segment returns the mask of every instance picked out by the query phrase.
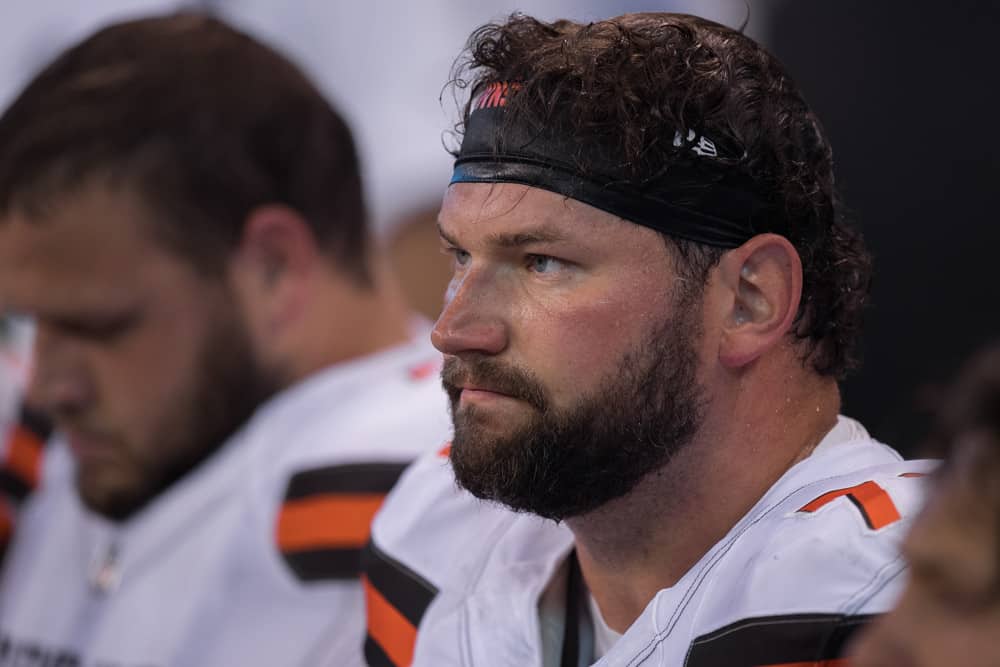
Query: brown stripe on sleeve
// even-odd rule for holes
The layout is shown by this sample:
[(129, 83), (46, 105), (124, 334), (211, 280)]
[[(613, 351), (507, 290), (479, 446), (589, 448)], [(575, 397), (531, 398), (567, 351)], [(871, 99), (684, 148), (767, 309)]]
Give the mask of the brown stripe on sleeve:
[(42, 462), (45, 445), (51, 432), (50, 424), (41, 414), (26, 408), (22, 408), (19, 421), (2, 436), (5, 440), (3, 449), (5, 453), (0, 463), (0, 491), (15, 503), (20, 503), (37, 486), (41, 473)]
[(409, 462), (394, 463), (358, 463), (321, 467), (298, 472), (290, 480), (285, 496), (285, 501), (329, 493), (375, 493), (386, 494), (395, 484)]
[(838, 614), (795, 614), (749, 618), (736, 622), (697, 638), (692, 643), (683, 667), (842, 667), (846, 665), (843, 655), (851, 637), (874, 617), (869, 615), (849, 616)]
[(397, 560), (382, 551), (373, 542), (369, 542), (363, 553), (364, 580), (366, 592), (367, 616), (367, 636), (365, 644), (365, 655), (370, 667), (404, 667), (411, 663), (421, 620), (438, 591), (431, 583)]
[(300, 580), (308, 582), (356, 578), (361, 571), (361, 551), (369, 539), (371, 523), (385, 496), (405, 467), (405, 463), (360, 463), (311, 469), (298, 472), (289, 480), (284, 501), (276, 519), (274, 540), (285, 562)]

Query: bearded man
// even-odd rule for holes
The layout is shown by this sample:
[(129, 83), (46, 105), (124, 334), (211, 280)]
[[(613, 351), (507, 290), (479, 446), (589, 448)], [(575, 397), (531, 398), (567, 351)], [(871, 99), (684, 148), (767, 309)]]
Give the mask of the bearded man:
[(278, 53), (210, 17), (184, 13), (111, 25), (62, 54), (32, 81), (0, 119), (0, 305), (33, 318), (37, 327), (31, 400), (54, 419), (59, 435), (44, 457), (38, 489), (21, 509), (0, 586), (0, 664), (126, 667), (180, 665), (314, 665), (329, 655), (339, 665), (362, 664), (363, 596), (358, 574), (371, 516), (407, 462), (448, 434), (446, 397), (434, 380), (440, 357), (427, 342), (428, 328), (412, 320), (370, 240), (356, 152), (348, 126), (301, 71)]
[(443, 248), (454, 257), (454, 274), (431, 340), (446, 355), (442, 379), (451, 399), (455, 434), (447, 459), (427, 459), (413, 468), (376, 520), (367, 565), (370, 665), (588, 665), (745, 666), (835, 663), (849, 634), (892, 601), (903, 569), (896, 547), (921, 496), (919, 476), (928, 464), (907, 462), (840, 412), (839, 379), (852, 368), (871, 266), (859, 233), (844, 220), (835, 194), (830, 147), (817, 119), (778, 62), (750, 38), (717, 24), (684, 14), (632, 14), (593, 24), (545, 23), (520, 15), (475, 31), (458, 81), (470, 94), (464, 109), (461, 144), (439, 218)]

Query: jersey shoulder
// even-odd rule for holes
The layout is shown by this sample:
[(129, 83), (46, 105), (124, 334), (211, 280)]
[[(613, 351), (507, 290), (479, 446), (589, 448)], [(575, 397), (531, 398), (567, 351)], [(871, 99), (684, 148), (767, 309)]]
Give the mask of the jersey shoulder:
[(445, 444), (421, 457), (407, 470), (389, 496), (376, 517), (373, 525), (371, 550), (380, 558), (395, 560), (423, 577), (437, 589), (445, 585), (457, 586), (463, 572), (462, 565), (476, 561), (475, 554), (488, 552), (517, 515), (501, 507), (479, 500), (457, 486), (449, 461), (450, 445)]
[(356, 581), (360, 571), (361, 551), (368, 540), (373, 517), (407, 466), (417, 457), (445, 440), (451, 434), (445, 395), (436, 379), (437, 358), (413, 354), (402, 362), (386, 368), (347, 395), (313, 390), (291, 414), (283, 414), (279, 424), (267, 425), (265, 437), (270, 441), (257, 448), (252, 472), (257, 481), (250, 500), (256, 507), (257, 533), (271, 542), (271, 552), (278, 555), (283, 567), (296, 583), (308, 585), (333, 581)]
[(798, 663), (839, 657), (853, 632), (875, 615), (890, 608), (900, 589), (905, 564), (898, 549), (911, 521), (923, 504), (927, 479), (937, 462), (911, 461), (880, 465), (815, 481), (787, 491), (740, 525), (715, 554), (718, 559), (698, 606), (687, 666), (711, 665), (726, 655), (750, 655), (756, 664)]
[(412, 664), (419, 632), (426, 633), (434, 615), (428, 611), (433, 602), (437, 619), (452, 617), (445, 607), (461, 603), (481, 581), (492, 561), (498, 559), (508, 562), (517, 561), (517, 554), (509, 553), (510, 548), (523, 549), (525, 543), (512, 535), (526, 522), (540, 522), (536, 518), (516, 514), (498, 505), (479, 500), (457, 486), (448, 458), (450, 448), (446, 445), (422, 457), (408, 469), (376, 517), (364, 559), (364, 580), (367, 610), (366, 657), (371, 665), (388, 666)]

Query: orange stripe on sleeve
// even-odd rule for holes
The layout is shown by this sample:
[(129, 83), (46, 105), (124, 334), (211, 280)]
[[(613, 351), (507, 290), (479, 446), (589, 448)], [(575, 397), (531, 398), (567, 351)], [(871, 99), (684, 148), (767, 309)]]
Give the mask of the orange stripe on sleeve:
[(836, 499), (844, 496), (850, 494), (854, 487), (831, 491), (824, 494), (811, 501), (802, 507), (798, 512), (814, 512)]
[(372, 586), (367, 577), (363, 576), (362, 580), (365, 592), (369, 636), (377, 643), (397, 667), (408, 667), (412, 663), (417, 634), (416, 628)]
[(814, 512), (836, 499), (845, 496), (851, 498), (861, 511), (871, 528), (877, 530), (898, 521), (901, 517), (889, 494), (880, 486), (872, 481), (868, 481), (853, 487), (831, 491), (824, 494), (800, 508), (800, 512)]
[(869, 481), (857, 487), (851, 494), (860, 504), (863, 508), (873, 529), (879, 529), (898, 521), (901, 517), (889, 494), (881, 487), (873, 482)]
[(326, 548), (362, 548), (368, 541), (372, 519), (384, 500), (384, 494), (328, 494), (297, 500), (287, 501), (281, 509), (276, 529), (279, 548), (284, 552)]
[(6, 465), (10, 470), (32, 487), (37, 486), (41, 464), (43, 443), (33, 433), (23, 426), (18, 426), (13, 429), (9, 443)]

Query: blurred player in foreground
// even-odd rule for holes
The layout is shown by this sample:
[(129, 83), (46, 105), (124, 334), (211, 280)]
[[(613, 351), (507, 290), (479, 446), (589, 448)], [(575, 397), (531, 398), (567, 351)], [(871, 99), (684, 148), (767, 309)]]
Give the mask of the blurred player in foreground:
[(921, 498), (923, 462), (906, 462), (840, 411), (838, 379), (851, 369), (869, 282), (869, 259), (858, 233), (840, 218), (833, 181), (831, 150), (817, 120), (777, 61), (747, 37), (710, 21), (678, 14), (634, 14), (588, 25), (514, 17), (474, 32), (459, 83), (467, 93), (462, 141), (439, 220), (442, 243), (454, 260), (454, 276), (431, 339), (445, 355), (443, 382), (450, 395), (455, 434), (448, 458), (424, 459), (408, 472), (376, 520), (367, 565), (370, 663), (377, 665), (587, 665), (753, 667), (838, 661), (848, 637), (874, 613), (885, 611), (902, 581), (898, 545)]
[(435, 380), (437, 352), (427, 343), (428, 330), (411, 319), (370, 245), (358, 167), (350, 131), (297, 67), (271, 50), (209, 17), (181, 15), (112, 25), (67, 51), (36, 77), (0, 119), (0, 304), (36, 319), (34, 396), (56, 421), (62, 443), (47, 454), (41, 487), (24, 508), (0, 588), (0, 647), (12, 664), (152, 666), (179, 665), (313, 665), (321, 654), (341, 665), (361, 664), (363, 601), (357, 574), (371, 516), (407, 461), (448, 432), (446, 400)]
[(906, 588), (895, 609), (875, 623), (861, 640), (851, 665), (855, 667), (934, 667), (952, 665), (967, 667), (992, 667), (1000, 664), (1000, 475), (1000, 345), (995, 345), (973, 358), (947, 399), (933, 443), (947, 455), (946, 462), (934, 478), (934, 487), (925, 509), (916, 519), (902, 549), (911, 568)]

